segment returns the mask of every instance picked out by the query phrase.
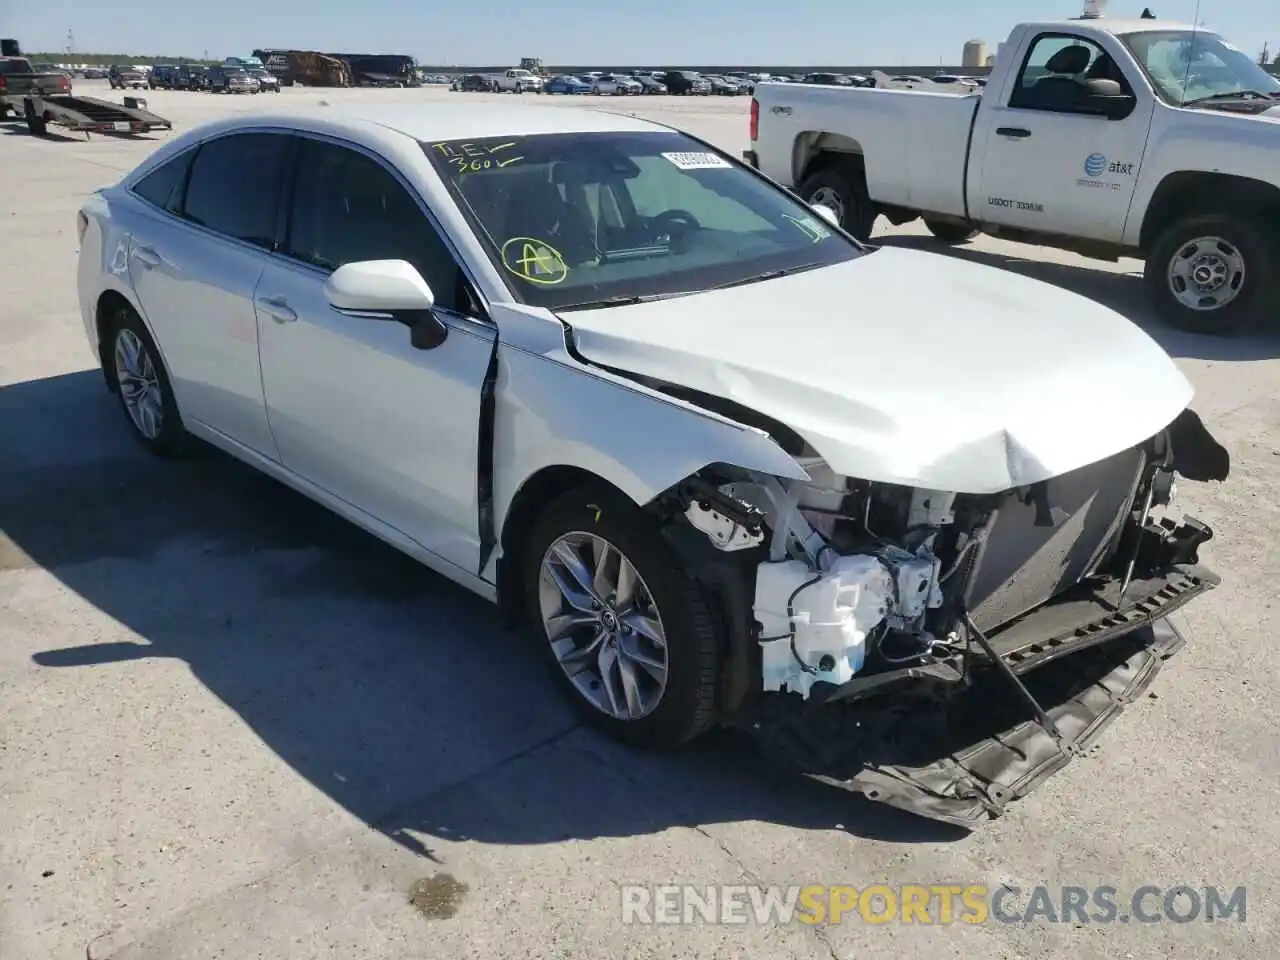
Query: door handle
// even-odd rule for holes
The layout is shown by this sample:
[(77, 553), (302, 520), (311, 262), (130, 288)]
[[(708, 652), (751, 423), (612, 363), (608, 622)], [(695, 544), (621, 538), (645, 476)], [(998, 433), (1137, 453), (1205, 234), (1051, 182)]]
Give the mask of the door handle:
[(152, 247), (135, 245), (131, 251), (132, 256), (145, 266), (149, 268), (157, 266), (162, 263), (162, 259), (158, 253)]
[(996, 129), (997, 135), (1016, 139), (1023, 139), (1028, 138), (1032, 135), (1031, 131), (1024, 128), (1008, 127), (1001, 127)]
[(257, 298), (256, 303), (257, 309), (269, 316), (278, 323), (289, 323), (297, 320), (297, 314), (282, 297), (274, 297), (270, 298)]

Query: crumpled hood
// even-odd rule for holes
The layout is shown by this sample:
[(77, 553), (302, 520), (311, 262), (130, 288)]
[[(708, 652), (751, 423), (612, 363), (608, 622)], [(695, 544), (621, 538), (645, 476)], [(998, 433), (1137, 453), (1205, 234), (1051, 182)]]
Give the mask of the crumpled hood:
[(889, 247), (850, 262), (765, 282), (652, 303), (565, 313), (580, 354), (593, 363), (677, 384), (739, 403), (792, 427), (838, 473), (868, 480), (965, 493), (993, 493), (1047, 479), (1105, 458), (1157, 434), (1188, 405), (1194, 390), (1169, 356), (1142, 330), (1109, 308), (1041, 281), (950, 257)]

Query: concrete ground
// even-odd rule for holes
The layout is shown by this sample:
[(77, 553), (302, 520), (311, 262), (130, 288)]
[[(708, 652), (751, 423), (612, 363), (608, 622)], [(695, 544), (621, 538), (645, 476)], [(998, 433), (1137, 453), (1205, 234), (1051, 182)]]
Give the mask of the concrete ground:
[[(216, 455), (175, 466), (141, 454), (93, 365), (76, 306), (74, 213), (85, 194), (129, 170), (163, 139), (32, 139), (21, 125), (1, 125), (0, 309), (0, 959), (381, 958), (747, 957), (1268, 958), (1280, 955), (1276, 851), (1280, 849), (1280, 672), (1275, 655), (1280, 405), (1280, 339), (1224, 341), (1173, 334), (1150, 321), (1134, 261), (1106, 266), (1058, 253), (982, 239), (956, 254), (1040, 277), (1112, 305), (1152, 331), (1196, 384), (1198, 408), (1234, 457), (1234, 475), (1225, 486), (1182, 485), (1180, 503), (1218, 531), (1204, 555), (1226, 582), (1180, 618), (1191, 644), (1088, 757), (1075, 762), (1002, 820), (966, 834), (809, 783), (762, 775), (741, 743), (719, 734), (673, 757), (636, 756), (578, 726), (520, 639), (501, 633), (490, 608), (270, 481)], [(1125, 896), (1143, 884), (1248, 887), (1246, 923), (873, 926), (856, 919), (834, 926), (623, 926), (619, 890), (625, 884), (906, 884), (1113, 885)], [(182, 130), (213, 116), (300, 101), (487, 99), (440, 90), (294, 91), (259, 97), (149, 92), (151, 106)], [(673, 122), (735, 151), (746, 147), (745, 101), (671, 99), (595, 103)], [(885, 242), (928, 245), (917, 228), (904, 228)]]

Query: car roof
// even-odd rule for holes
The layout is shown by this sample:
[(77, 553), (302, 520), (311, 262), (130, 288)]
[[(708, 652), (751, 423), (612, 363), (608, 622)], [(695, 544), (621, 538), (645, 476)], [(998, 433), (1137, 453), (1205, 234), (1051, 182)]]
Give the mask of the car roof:
[[(668, 127), (633, 117), (596, 110), (519, 104), (515, 105), (460, 103), (420, 103), (403, 105), (349, 105), (326, 107), (318, 115), (313, 109), (271, 114), (276, 121), (288, 125), (294, 121), (322, 118), (332, 123), (349, 124), (354, 131), (365, 123), (372, 123), (398, 132), (419, 141), (438, 141), (496, 136), (566, 133), (665, 132)], [(263, 116), (248, 114), (242, 120), (246, 124), (263, 122)]]

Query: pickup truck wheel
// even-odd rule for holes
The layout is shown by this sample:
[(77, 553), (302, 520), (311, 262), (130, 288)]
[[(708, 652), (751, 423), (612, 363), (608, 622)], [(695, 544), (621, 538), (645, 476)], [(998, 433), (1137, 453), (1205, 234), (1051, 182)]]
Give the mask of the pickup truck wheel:
[(957, 244), (967, 242), (977, 236), (979, 231), (967, 225), (948, 222), (925, 219), (924, 223), (926, 227), (937, 240), (947, 244)]
[(796, 192), (804, 202), (812, 205), (819, 204), (830, 207), (838, 214), (841, 227), (861, 241), (869, 239), (876, 217), (865, 183), (859, 173), (844, 166), (831, 165), (822, 167), (806, 178)]
[(652, 519), (631, 503), (608, 490), (586, 487), (566, 493), (549, 505), (535, 523), (524, 554), (525, 603), (556, 680), (591, 723), (623, 742), (657, 749), (675, 747), (708, 730), (715, 718), (720, 637), (706, 597), (659, 535)]
[(1152, 246), (1144, 266), (1144, 277), (1149, 295), (1165, 320), (1172, 326), (1195, 333), (1227, 335), (1244, 332), (1280, 301), (1280, 284), (1275, 279), (1280, 263), (1280, 250), (1263, 226), (1247, 218), (1215, 214), (1187, 216), (1166, 228)]
[(152, 453), (167, 458), (179, 457), (189, 450), (189, 437), (177, 407), (169, 376), (153, 340), (145, 325), (130, 309), (119, 314), (106, 333), (107, 341), (104, 353), (109, 381), (118, 397), (136, 438)]

